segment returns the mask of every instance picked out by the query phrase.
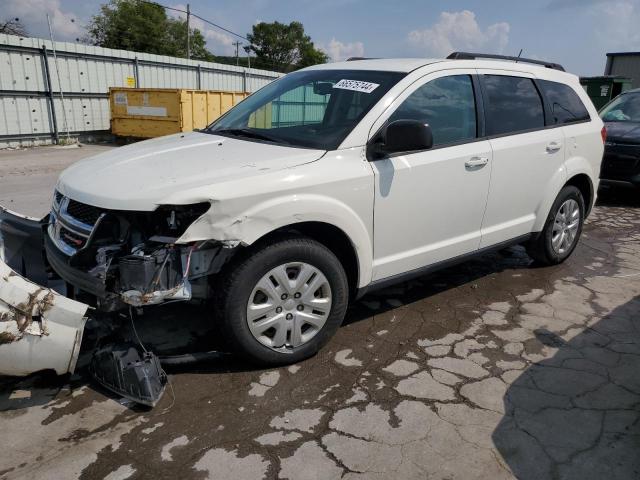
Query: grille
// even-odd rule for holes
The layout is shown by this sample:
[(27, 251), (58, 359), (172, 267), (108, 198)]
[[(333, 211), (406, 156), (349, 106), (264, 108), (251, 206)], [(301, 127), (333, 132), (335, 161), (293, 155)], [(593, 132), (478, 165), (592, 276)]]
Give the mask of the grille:
[(78, 202), (70, 199), (66, 209), (66, 214), (87, 225), (93, 226), (97, 221), (102, 212), (98, 208)]
[(86, 238), (79, 235), (71, 231), (64, 227), (60, 228), (59, 238), (66, 244), (75, 249), (81, 248), (86, 240)]
[(49, 236), (55, 245), (64, 253), (69, 256), (73, 255), (79, 250), (84, 248), (94, 229), (97, 222), (104, 211), (98, 208), (78, 202), (68, 198), (56, 191), (54, 195), (54, 200), (51, 215), (51, 222), (48, 229)]

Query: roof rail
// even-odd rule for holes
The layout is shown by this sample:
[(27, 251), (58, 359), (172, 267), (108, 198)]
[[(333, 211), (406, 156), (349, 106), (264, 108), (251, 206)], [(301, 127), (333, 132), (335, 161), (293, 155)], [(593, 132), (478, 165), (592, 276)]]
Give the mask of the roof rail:
[(352, 61), (369, 60), (374, 59), (376, 58), (368, 57), (350, 57), (345, 60), (347, 61)]
[(449, 59), (468, 60), (479, 59), (489, 59), (504, 60), (534, 64), (561, 71), (566, 71), (562, 65), (556, 63), (520, 57), (509, 56), (493, 54), (474, 53), (462, 52), (453, 52), (446, 58)]

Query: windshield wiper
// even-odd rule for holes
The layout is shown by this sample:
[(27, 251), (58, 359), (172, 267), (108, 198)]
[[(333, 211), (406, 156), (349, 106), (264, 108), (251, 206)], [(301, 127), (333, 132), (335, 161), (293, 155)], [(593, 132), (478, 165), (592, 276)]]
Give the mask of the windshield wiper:
[(287, 141), (269, 136), (246, 128), (231, 128), (229, 129), (213, 130), (209, 133), (217, 133), (226, 134), (243, 137), (251, 138), (268, 141), (276, 143), (289, 144)]

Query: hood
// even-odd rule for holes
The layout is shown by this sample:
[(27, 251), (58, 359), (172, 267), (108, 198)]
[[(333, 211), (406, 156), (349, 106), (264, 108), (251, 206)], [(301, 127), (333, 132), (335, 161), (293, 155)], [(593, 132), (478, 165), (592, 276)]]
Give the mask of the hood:
[[(83, 203), (107, 209), (146, 211), (152, 211), (173, 194), (209, 185), (215, 197), (215, 185), (227, 180), (245, 177), (249, 179), (263, 174), (315, 161), (322, 157), (324, 151), (275, 145), (196, 132), (172, 135), (145, 141), (118, 148), (73, 164), (60, 175), (56, 189), (64, 195)], [(196, 199), (192, 204), (203, 199)]]
[(622, 121), (620, 122), (606, 122), (605, 124), (607, 131), (607, 142), (613, 142), (636, 143), (640, 144), (640, 122), (626, 122)]

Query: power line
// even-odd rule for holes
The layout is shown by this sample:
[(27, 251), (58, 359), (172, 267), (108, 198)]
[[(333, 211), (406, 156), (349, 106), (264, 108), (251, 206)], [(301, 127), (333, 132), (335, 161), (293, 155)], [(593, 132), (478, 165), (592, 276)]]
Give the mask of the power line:
[(199, 19), (204, 22), (237, 37), (250, 42), (248, 38), (245, 36), (232, 31), (222, 26), (208, 20), (190, 11), (186, 11), (184, 10), (166, 6), (153, 1), (143, 0), (139, 0), (143, 3), (154, 5), (161, 7), (165, 9), (179, 12), (187, 14), (189, 13), (192, 16)]
[[(153, 5), (169, 10), (179, 12), (197, 18), (205, 23), (224, 31), (248, 42), (248, 47), (244, 47), (247, 52), (247, 58), (250, 59), (250, 52), (246, 49), (253, 46), (250, 40), (245, 36), (237, 33), (211, 21), (196, 14), (191, 11), (187, 5), (188, 10), (187, 11), (173, 7), (166, 6), (154, 1), (146, 0), (138, 0), (142, 3)], [(283, 68), (283, 65), (261, 59), (261, 63), (267, 66), (270, 66), (274, 68), (278, 71)], [(236, 45), (236, 51), (237, 65), (238, 63), (238, 48)], [(250, 64), (250, 60), (248, 60), (249, 66)]]

